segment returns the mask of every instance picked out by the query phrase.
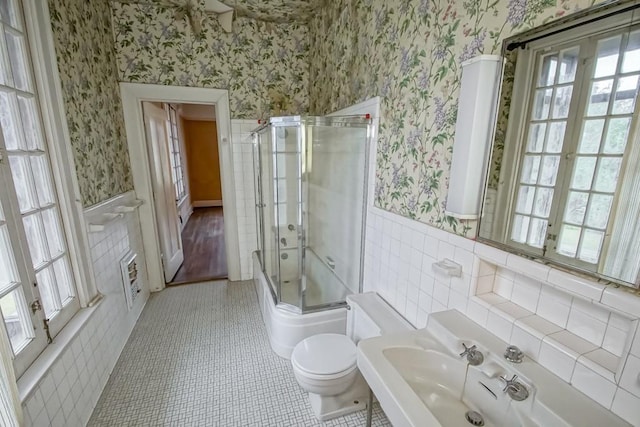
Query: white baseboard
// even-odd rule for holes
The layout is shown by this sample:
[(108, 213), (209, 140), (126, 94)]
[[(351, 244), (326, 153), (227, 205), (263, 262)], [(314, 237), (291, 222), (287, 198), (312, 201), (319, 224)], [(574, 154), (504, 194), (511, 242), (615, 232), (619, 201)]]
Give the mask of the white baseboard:
[(194, 208), (201, 207), (220, 207), (224, 206), (222, 200), (201, 200), (199, 201), (193, 201), (192, 205)]

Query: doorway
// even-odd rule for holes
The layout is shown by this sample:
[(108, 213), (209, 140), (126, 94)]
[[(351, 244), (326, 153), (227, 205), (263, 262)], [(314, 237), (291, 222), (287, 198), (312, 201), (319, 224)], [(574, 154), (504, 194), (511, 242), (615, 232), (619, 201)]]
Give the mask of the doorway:
[(152, 165), (151, 174), (163, 262), (165, 281), (167, 285), (175, 285), (227, 278), (227, 271), (224, 236), (223, 202), (215, 106), (206, 104), (173, 103), (144, 101), (143, 107), (148, 153)]
[[(140, 210), (143, 242), (148, 265), (150, 286), (154, 291), (163, 289), (167, 283), (174, 281), (187, 282), (227, 276), (231, 280), (238, 280), (240, 276), (236, 206), (232, 164), (228, 92), (223, 90), (126, 83), (121, 83), (121, 89), (131, 161), (137, 166), (132, 170), (137, 196), (145, 202)], [(214, 130), (207, 132), (217, 137), (212, 139), (218, 143), (218, 157), (208, 163), (208, 168), (212, 170), (212, 165), (219, 167), (220, 187), (218, 194), (195, 200), (178, 196), (180, 191), (177, 159), (181, 162), (184, 192), (191, 195), (190, 188), (189, 162), (185, 144), (182, 157), (172, 159), (176, 151), (171, 144), (172, 123), (165, 124), (165, 143), (153, 142), (147, 143), (147, 136), (154, 133), (145, 122), (147, 103), (156, 106), (170, 104), (175, 109), (178, 141), (185, 126), (180, 124), (180, 110), (188, 111), (182, 115), (191, 116), (188, 105), (207, 107), (214, 112)], [(179, 271), (184, 268), (186, 272), (189, 263), (202, 267), (204, 260), (215, 264), (205, 266), (203, 276), (187, 278)], [(172, 274), (165, 260), (174, 260), (172, 251), (181, 250), (184, 260)], [(177, 229), (179, 238), (175, 238), (173, 246), (165, 245), (167, 227)], [(207, 255), (201, 251), (208, 238), (216, 240), (215, 249)], [(173, 203), (157, 203), (163, 197)], [(165, 122), (171, 114), (170, 110), (165, 110)], [(204, 117), (198, 117), (195, 121), (206, 121)], [(156, 134), (160, 134), (160, 126), (156, 126)], [(165, 154), (156, 155), (154, 149)], [(193, 252), (200, 256), (192, 257)]]

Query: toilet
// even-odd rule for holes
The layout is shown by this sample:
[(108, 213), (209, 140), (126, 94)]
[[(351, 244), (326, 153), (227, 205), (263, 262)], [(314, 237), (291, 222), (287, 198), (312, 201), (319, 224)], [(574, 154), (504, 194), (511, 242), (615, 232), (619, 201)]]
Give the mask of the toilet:
[(299, 342), (295, 347), (291, 355), (291, 361), (295, 377), (298, 383), (309, 395), (310, 404), (317, 418), (322, 421), (341, 416), (366, 408), (369, 393), (367, 384), (357, 368), (356, 353), (356, 346), (359, 340), (394, 332), (404, 332), (415, 329), (404, 319), (375, 292), (347, 296), (347, 335), (331, 333), (314, 335)]

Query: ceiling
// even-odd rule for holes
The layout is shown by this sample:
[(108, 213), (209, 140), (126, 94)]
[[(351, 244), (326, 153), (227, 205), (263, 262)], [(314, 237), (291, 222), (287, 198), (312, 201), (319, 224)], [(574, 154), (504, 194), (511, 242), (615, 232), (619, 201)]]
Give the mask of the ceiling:
[(110, 0), (116, 3), (150, 5), (177, 7), (196, 4), (205, 11), (217, 14), (221, 14), (235, 9), (235, 16), (246, 17), (263, 21), (279, 23), (308, 22), (324, 4), (327, 0)]
[(235, 9), (237, 16), (244, 16), (259, 20), (271, 22), (308, 22), (322, 5), (325, 0), (219, 0), (224, 4)]

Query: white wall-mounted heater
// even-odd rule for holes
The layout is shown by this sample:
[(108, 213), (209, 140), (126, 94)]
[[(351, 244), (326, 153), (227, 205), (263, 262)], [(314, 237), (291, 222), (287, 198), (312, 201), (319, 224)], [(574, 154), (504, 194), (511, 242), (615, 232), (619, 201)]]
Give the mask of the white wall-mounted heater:
[(120, 264), (125, 296), (128, 310), (131, 310), (136, 299), (141, 291), (140, 289), (139, 272), (137, 260), (137, 254), (130, 251), (121, 259)]
[(460, 93), (448, 193), (445, 214), (461, 219), (478, 219), (480, 212), (480, 207), (486, 176), (486, 172), (497, 107), (498, 88), (500, 84), (503, 58), (495, 55), (481, 55), (462, 63), (462, 73)]

